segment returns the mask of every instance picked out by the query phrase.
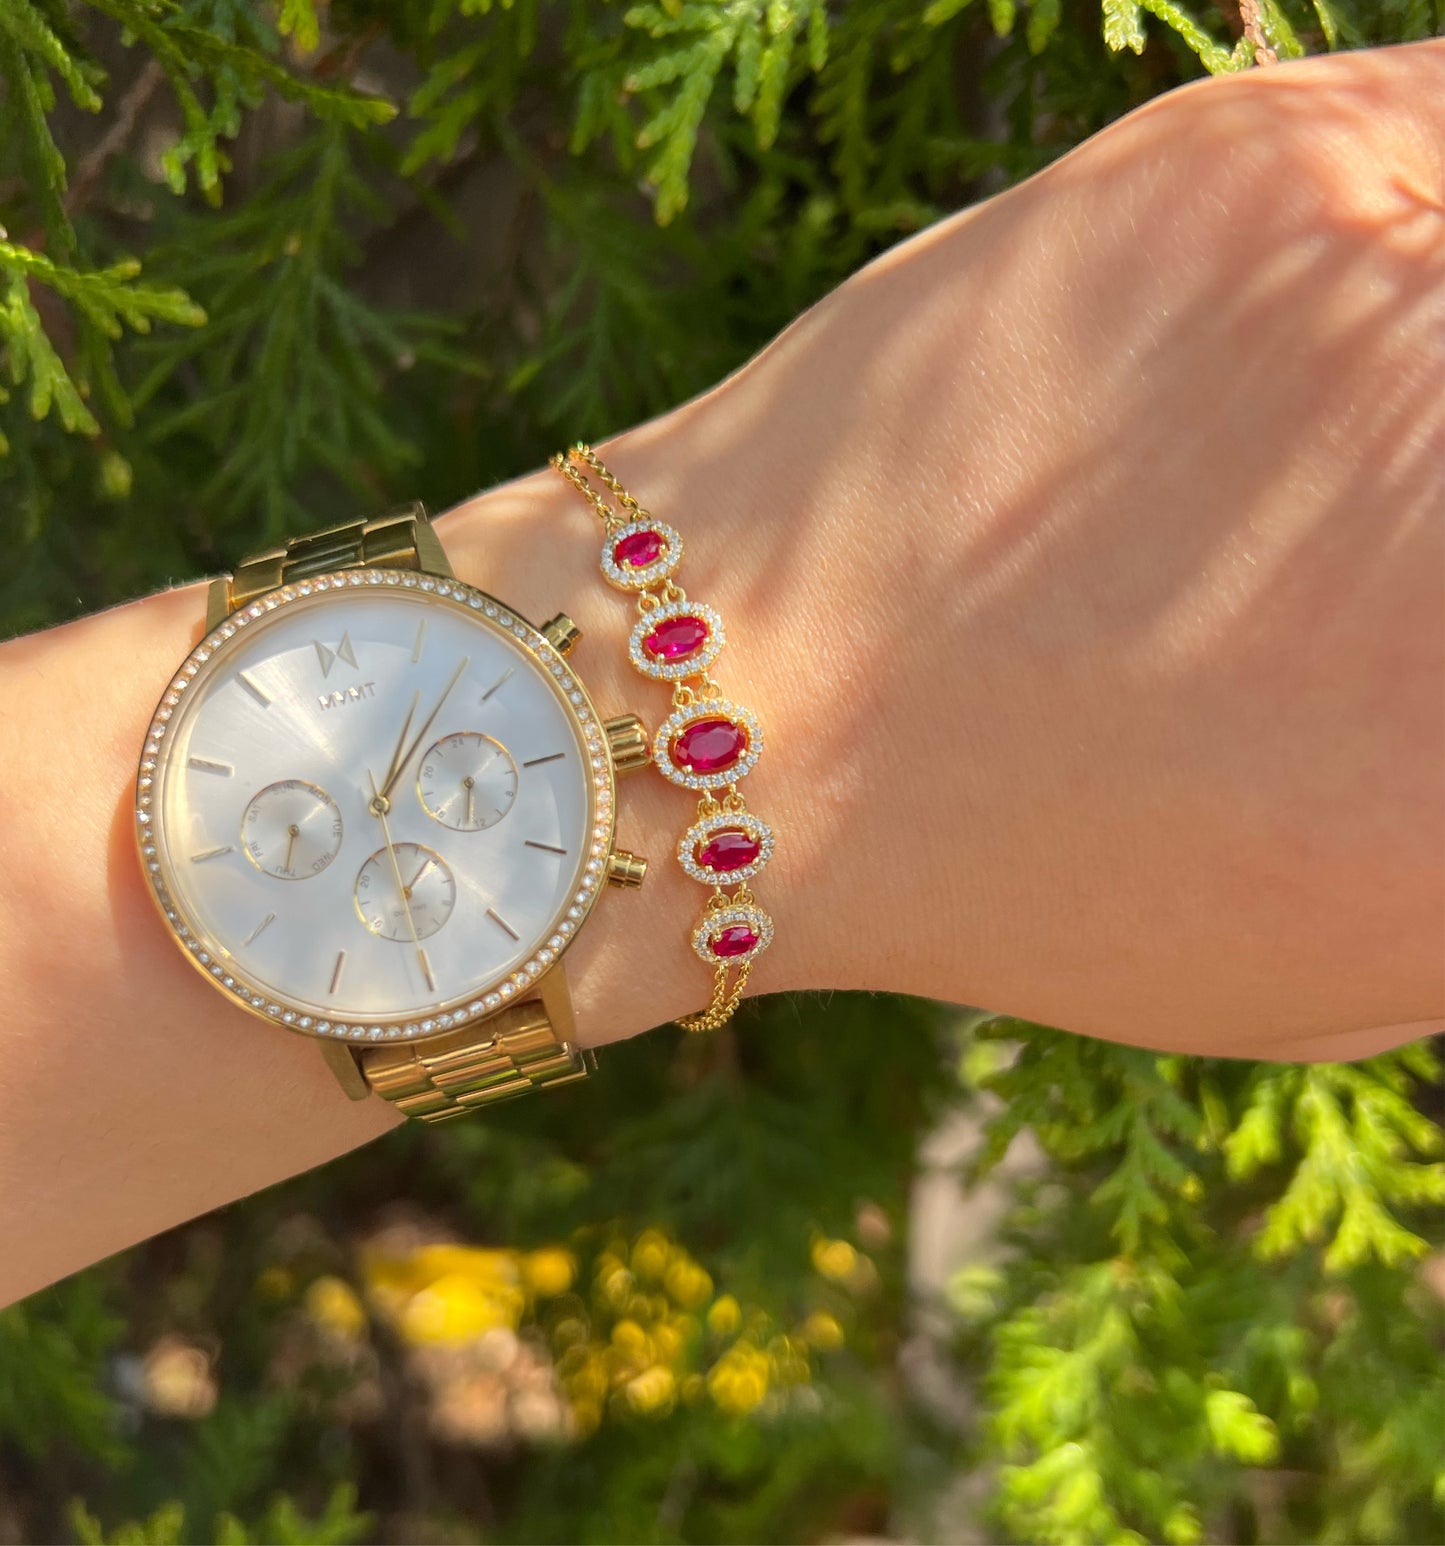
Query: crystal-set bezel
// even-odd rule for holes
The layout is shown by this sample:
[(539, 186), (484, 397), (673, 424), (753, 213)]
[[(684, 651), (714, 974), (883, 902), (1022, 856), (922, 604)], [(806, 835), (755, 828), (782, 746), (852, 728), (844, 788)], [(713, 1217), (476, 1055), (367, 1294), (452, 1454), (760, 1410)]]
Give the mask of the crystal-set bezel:
[[(708, 911), (694, 930), (692, 939), (693, 949), (700, 959), (712, 966), (723, 964), (734, 966), (755, 960), (772, 942), (774, 931), (773, 921), (766, 911), (752, 903), (738, 903)], [(719, 930), (742, 923), (753, 928), (757, 936), (757, 943), (747, 952), (728, 957), (716, 956), (709, 947), (708, 942)]]
[[(575, 938), (605, 884), (615, 822), (615, 776), (600, 718), (584, 686), (542, 633), (489, 594), (455, 579), (413, 571), (347, 568), (285, 585), (238, 609), (204, 637), (176, 671), (151, 719), (137, 777), (134, 820), (142, 868), (162, 917), (192, 963), (226, 996), (257, 1017), (307, 1036), (366, 1043), (404, 1039), (421, 1041), (488, 1018), (507, 1003), (526, 999)], [(237, 647), (252, 622), (318, 593), (388, 586), (428, 593), (464, 612), (476, 614), (527, 651), (554, 684), (557, 698), (579, 727), (591, 775), (587, 783), (589, 839), (586, 866), (527, 960), (501, 977), (424, 1015), (369, 1017), (365, 1024), (329, 1019), (301, 1001), (291, 1001), (245, 973), (227, 950), (197, 928), (168, 875), (169, 860), (153, 829), (161, 744), (186, 691)]]
[[(755, 876), (770, 860), (774, 847), (773, 833), (767, 822), (749, 812), (723, 810), (699, 820), (689, 827), (678, 844), (676, 852), (681, 867), (692, 878), (707, 886), (724, 887), (743, 882)], [(746, 832), (759, 843), (759, 855), (748, 864), (726, 872), (713, 872), (696, 862), (695, 849), (705, 843), (715, 831), (736, 827)]]
[[(712, 790), (727, 787), (743, 777), (755, 766), (763, 748), (763, 736), (760, 723), (752, 711), (720, 698), (700, 698), (694, 702), (677, 710), (660, 724), (654, 738), (653, 759), (659, 771), (672, 783), (697, 791)], [(672, 761), (671, 743), (693, 721), (714, 717), (725, 717), (746, 730), (748, 745), (742, 757), (728, 768), (706, 773), (696, 773)]]
[[(615, 527), (608, 532), (601, 551), (601, 569), (608, 582), (618, 589), (630, 592), (642, 591), (670, 577), (676, 569), (683, 555), (682, 537), (671, 525), (648, 517)], [(616, 563), (612, 553), (616, 544), (631, 535), (643, 532), (656, 532), (663, 540), (665, 551), (651, 564), (643, 568), (624, 567)]]
[[(725, 643), (725, 631), (720, 615), (708, 605), (686, 600), (666, 603), (647, 610), (632, 629), (628, 647), (630, 660), (639, 673), (655, 680), (676, 681), (705, 672), (717, 657)], [(702, 645), (693, 655), (673, 661), (656, 660), (644, 649), (644, 641), (658, 624), (678, 616), (698, 617), (706, 626), (707, 636)]]

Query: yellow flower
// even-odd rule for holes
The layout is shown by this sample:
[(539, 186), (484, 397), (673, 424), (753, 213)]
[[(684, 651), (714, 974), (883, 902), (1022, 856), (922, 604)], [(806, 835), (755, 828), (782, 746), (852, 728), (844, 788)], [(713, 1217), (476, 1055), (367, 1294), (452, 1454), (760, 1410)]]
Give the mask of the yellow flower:
[(631, 1250), (631, 1268), (638, 1280), (644, 1283), (656, 1283), (662, 1280), (673, 1253), (670, 1242), (659, 1230), (649, 1229), (639, 1235)]
[(697, 1309), (713, 1295), (713, 1282), (710, 1276), (700, 1265), (688, 1258), (684, 1257), (673, 1262), (667, 1269), (664, 1280), (664, 1286), (675, 1303), (686, 1309)]
[(652, 1351), (650, 1337), (640, 1324), (630, 1319), (622, 1319), (612, 1327), (611, 1340), (613, 1348), (625, 1360), (634, 1364), (642, 1364), (650, 1361)]
[(660, 1365), (653, 1365), (629, 1381), (625, 1388), (625, 1397), (630, 1408), (639, 1414), (661, 1416), (671, 1412), (675, 1404), (677, 1390), (675, 1378), (671, 1370)]
[(400, 1327), (403, 1337), (418, 1343), (458, 1343), (470, 1341), (495, 1328), (517, 1329), (525, 1304), (520, 1288), (501, 1282), (484, 1283), (468, 1273), (454, 1272), (440, 1277), (410, 1299), (401, 1312)]
[(651, 1336), (655, 1356), (660, 1362), (669, 1364), (675, 1362), (683, 1350), (685, 1343), (684, 1331), (673, 1320), (654, 1325)]
[(615, 1309), (621, 1308), (632, 1297), (636, 1281), (630, 1270), (617, 1258), (610, 1256), (603, 1256), (598, 1263), (595, 1276), (596, 1285), (604, 1301)]
[(485, 1281), (516, 1283), (520, 1277), (517, 1255), (512, 1251), (448, 1244), (423, 1246), (413, 1253), (410, 1259), (414, 1275), (424, 1281), (434, 1281), (440, 1277), (461, 1274)]
[(813, 1244), (811, 1251), (812, 1265), (819, 1274), (835, 1281), (844, 1281), (853, 1274), (858, 1264), (858, 1254), (852, 1245), (843, 1240), (820, 1237)]
[(567, 1355), (568, 1359), (577, 1358), (575, 1366), (563, 1368), (568, 1389), (575, 1401), (590, 1402), (600, 1408), (608, 1392), (610, 1381), (605, 1361), (595, 1350), (585, 1352), (579, 1348)]
[(521, 1267), (524, 1281), (533, 1294), (540, 1298), (555, 1298), (569, 1291), (575, 1282), (577, 1266), (574, 1256), (564, 1249), (555, 1247), (536, 1250), (522, 1258)]
[(349, 1284), (335, 1276), (327, 1275), (315, 1279), (307, 1289), (304, 1302), (307, 1313), (322, 1328), (348, 1341), (358, 1340), (366, 1329), (367, 1317), (363, 1305)]
[(742, 1319), (740, 1306), (736, 1298), (730, 1294), (721, 1296), (712, 1304), (707, 1313), (707, 1323), (709, 1330), (715, 1334), (724, 1336), (734, 1334), (741, 1325)]
[(834, 1351), (844, 1346), (845, 1336), (841, 1324), (833, 1315), (825, 1311), (818, 1311), (808, 1316), (801, 1329), (804, 1339), (813, 1347), (824, 1352)]
[(707, 1388), (715, 1404), (725, 1413), (732, 1416), (747, 1416), (766, 1398), (769, 1385), (769, 1359), (756, 1348), (740, 1343), (729, 1349), (707, 1375)]

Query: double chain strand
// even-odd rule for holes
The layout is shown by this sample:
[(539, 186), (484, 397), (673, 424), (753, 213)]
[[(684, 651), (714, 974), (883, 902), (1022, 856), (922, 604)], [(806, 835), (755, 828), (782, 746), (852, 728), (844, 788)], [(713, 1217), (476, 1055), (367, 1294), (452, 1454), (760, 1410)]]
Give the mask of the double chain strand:
[(769, 860), (774, 845), (770, 827), (749, 811), (738, 785), (762, 752), (762, 732), (754, 714), (727, 701), (708, 669), (725, 641), (721, 618), (709, 607), (691, 602), (672, 576), (682, 556), (681, 538), (673, 528), (653, 518), (586, 444), (579, 443), (550, 463), (588, 503), (604, 529), (601, 571), (612, 586), (635, 595), (639, 617), (628, 650), (638, 673), (671, 685), (673, 713), (655, 734), (653, 763), (670, 781), (699, 793), (696, 817), (678, 845), (677, 856), (684, 871), (712, 891), (692, 938), (693, 951), (713, 969), (713, 990), (708, 1007), (677, 1022), (689, 1031), (713, 1031), (729, 1021), (744, 996), (753, 962), (773, 938), (773, 920), (758, 906), (747, 883)]

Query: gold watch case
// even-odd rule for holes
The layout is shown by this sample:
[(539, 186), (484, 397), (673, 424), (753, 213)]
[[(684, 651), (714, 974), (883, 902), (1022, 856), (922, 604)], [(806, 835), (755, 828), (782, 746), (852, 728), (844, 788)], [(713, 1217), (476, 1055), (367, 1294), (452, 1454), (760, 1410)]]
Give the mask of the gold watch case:
[[(583, 684), (547, 633), (489, 594), (454, 578), (410, 570), (348, 567), (284, 584), (244, 604), (212, 626), (179, 666), (158, 703), (147, 732), (137, 776), (134, 813), (139, 860), (160, 916), (191, 964), (224, 995), (252, 1015), (340, 1050), (338, 1043), (360, 1051), (375, 1044), (420, 1043), (481, 1024), (512, 1004), (540, 998), (549, 1010), (556, 1037), (571, 1041), (571, 1009), (558, 968), (606, 884), (639, 884), (638, 860), (615, 846), (616, 791), (613, 748), (635, 717), (603, 721)], [(282, 609), (326, 606), (332, 597), (367, 587), (393, 587), (426, 592), (437, 606), (456, 608), (526, 650), (572, 721), (588, 770), (588, 863), (540, 938), (543, 942), (519, 968), (418, 1020), (410, 1016), (334, 1024), (246, 976), (224, 945), (209, 936), (187, 910), (175, 881), (175, 863), (161, 817), (166, 777), (172, 774), (166, 736), (188, 693), (221, 671), (259, 622)], [(554, 636), (569, 649), (575, 637), (548, 624)]]

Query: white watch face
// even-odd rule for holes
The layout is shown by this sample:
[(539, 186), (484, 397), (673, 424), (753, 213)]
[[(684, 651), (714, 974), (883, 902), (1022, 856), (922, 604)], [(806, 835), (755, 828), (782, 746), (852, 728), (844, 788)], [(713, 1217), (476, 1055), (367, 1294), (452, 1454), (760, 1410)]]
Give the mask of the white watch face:
[(612, 772), (602, 731), (585, 692), (542, 636), (495, 601), (457, 582), (390, 571), (345, 571), (285, 588), (242, 610), (209, 636), (182, 667), (156, 714), (142, 761), (136, 805), (142, 860), (166, 917), (197, 965), (248, 1007), (302, 1032), (371, 1040), (426, 1036), (492, 1011), (546, 970), (575, 935), (604, 878), (612, 831)]

